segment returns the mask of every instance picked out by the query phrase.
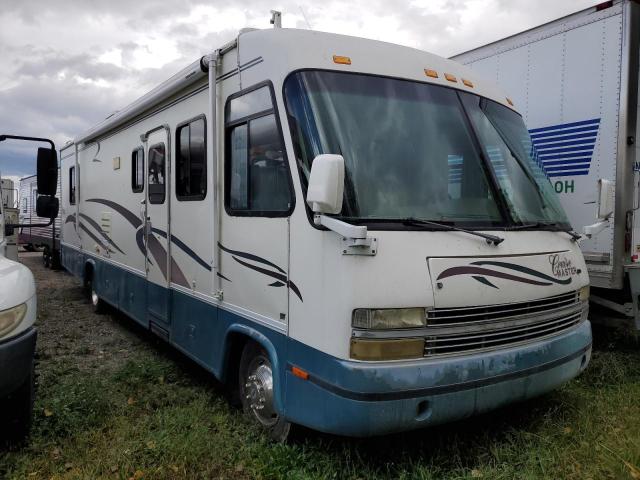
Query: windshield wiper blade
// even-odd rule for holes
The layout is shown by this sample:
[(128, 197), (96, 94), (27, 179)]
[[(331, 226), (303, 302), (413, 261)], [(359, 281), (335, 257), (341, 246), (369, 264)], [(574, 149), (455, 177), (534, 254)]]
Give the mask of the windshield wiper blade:
[(563, 228), (559, 227), (557, 222), (537, 222), (533, 223), (514, 226), (508, 228), (509, 231), (529, 229), (550, 227), (552, 228), (556, 227), (558, 231), (564, 232), (571, 236), (573, 241), (579, 240), (582, 236), (576, 232), (571, 229)]
[(484, 238), (488, 244), (492, 244), (496, 246), (503, 242), (504, 238), (498, 236), (465, 229), (451, 225), (442, 222), (430, 221), (412, 218), (403, 219), (403, 223), (408, 224), (431, 226), (453, 231), (458, 231), (472, 235)]

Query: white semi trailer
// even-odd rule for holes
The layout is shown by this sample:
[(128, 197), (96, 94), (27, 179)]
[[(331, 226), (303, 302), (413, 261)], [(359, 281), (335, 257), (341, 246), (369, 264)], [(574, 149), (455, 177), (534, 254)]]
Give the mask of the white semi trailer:
[(248, 414), (276, 438), (284, 439), (292, 422), (332, 433), (363, 436), (406, 430), (457, 419), (546, 392), (577, 375), (589, 363), (591, 332), (587, 317), (588, 279), (584, 260), (554, 192), (520, 140), (528, 135), (521, 117), (491, 81), (477, 80), (470, 69), (426, 52), (359, 38), (309, 31), (277, 28), (242, 32), (230, 43), (193, 63), (155, 89), (75, 139), (61, 150), (63, 266), (82, 279), (95, 307), (111, 304), (194, 359), (238, 392)]
[(574, 229), (585, 233), (580, 243), (589, 271), (592, 288), (591, 303), (619, 313), (618, 318), (628, 318), (636, 329), (640, 328), (640, 274), (638, 260), (640, 253), (640, 180), (639, 107), (640, 3), (629, 0), (616, 0), (603, 3), (507, 38), (452, 57), (456, 61), (471, 67), (478, 74), (499, 84), (507, 93), (523, 116), (530, 130), (534, 154), (559, 196)]

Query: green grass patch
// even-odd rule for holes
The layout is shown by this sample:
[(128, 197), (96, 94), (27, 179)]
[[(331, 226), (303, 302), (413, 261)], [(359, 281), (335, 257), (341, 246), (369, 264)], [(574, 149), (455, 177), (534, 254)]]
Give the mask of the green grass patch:
[(585, 374), (554, 393), (484, 415), (449, 425), (414, 432), (365, 440), (347, 439), (305, 431), (290, 445), (273, 445), (238, 410), (230, 406), (215, 383), (197, 367), (162, 348), (145, 348), (135, 352), (124, 362), (90, 375), (66, 357), (40, 362), (40, 380), (34, 428), (30, 445), (22, 450), (0, 453), (0, 478), (15, 479), (32, 478), (61, 479), (90, 478), (199, 479), (224, 478), (299, 479), (514, 479), (607, 479), (633, 478), (640, 461), (640, 354), (634, 345), (617, 348), (598, 347)]

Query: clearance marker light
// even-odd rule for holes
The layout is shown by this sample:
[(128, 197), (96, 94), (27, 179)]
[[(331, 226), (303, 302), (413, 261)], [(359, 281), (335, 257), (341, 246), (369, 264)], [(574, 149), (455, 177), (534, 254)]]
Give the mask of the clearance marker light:
[(510, 106), (514, 106), (514, 105), (513, 101), (509, 98), (507, 96), (506, 100), (507, 102)]
[(468, 87), (473, 88), (474, 86), (474, 84), (470, 81), (463, 78), (464, 79), (461, 79), (463, 84)]
[(333, 55), (333, 59), (334, 63), (338, 64), (351, 65), (351, 61), (350, 57), (345, 56)]
[(424, 71), (426, 76), (433, 78), (438, 78), (439, 76), (437, 71), (430, 69), (425, 69)]
[(453, 82), (457, 82), (457, 78), (453, 75), (448, 73), (445, 73), (444, 75), (446, 79), (447, 80)]
[(291, 371), (293, 375), (300, 378), (304, 380), (307, 380), (309, 376), (308, 372), (305, 371), (296, 366), (292, 366)]

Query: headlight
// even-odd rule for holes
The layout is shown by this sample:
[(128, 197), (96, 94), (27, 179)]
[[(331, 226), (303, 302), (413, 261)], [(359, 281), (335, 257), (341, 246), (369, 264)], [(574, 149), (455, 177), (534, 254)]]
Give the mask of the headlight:
[(0, 338), (7, 334), (18, 326), (18, 325), (24, 318), (27, 311), (27, 304), (22, 304), (15, 307), (6, 310), (0, 311)]
[(353, 312), (352, 325), (355, 328), (368, 329), (393, 329), (420, 328), (426, 326), (426, 312), (424, 308), (397, 308), (395, 309), (355, 309)]
[(425, 340), (422, 338), (408, 338), (406, 339), (352, 339), (350, 345), (350, 357), (357, 360), (370, 361), (399, 360), (417, 358), (423, 357)]
[(590, 294), (590, 286), (588, 285), (579, 289), (579, 300), (582, 302), (588, 302)]

